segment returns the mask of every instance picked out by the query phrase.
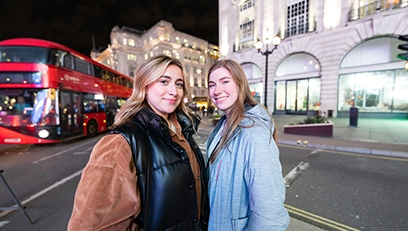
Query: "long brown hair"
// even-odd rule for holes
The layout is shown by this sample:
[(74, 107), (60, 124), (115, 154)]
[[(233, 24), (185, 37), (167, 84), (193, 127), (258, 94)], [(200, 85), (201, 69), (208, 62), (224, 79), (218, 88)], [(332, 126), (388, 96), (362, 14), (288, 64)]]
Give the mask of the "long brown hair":
[[(172, 65), (176, 65), (181, 69), (183, 77), (183, 97), (189, 95), (189, 85), (186, 76), (184, 67), (180, 61), (174, 58), (169, 57), (165, 55), (157, 55), (149, 59), (144, 63), (137, 67), (135, 71), (133, 91), (129, 98), (120, 109), (118, 113), (115, 117), (115, 121), (111, 128), (115, 128), (129, 121), (143, 108), (148, 106), (146, 99), (146, 90), (148, 85), (154, 82), (162, 76), (165, 72), (168, 66)], [(192, 120), (191, 114), (192, 114), (191, 109), (186, 106), (182, 99), (180, 104), (176, 107), (180, 110), (185, 114)]]
[[(252, 95), (245, 73), (241, 66), (235, 61), (230, 59), (226, 59), (217, 61), (209, 68), (207, 79), (208, 84), (210, 74), (216, 70), (220, 68), (224, 68), (229, 71), (234, 81), (238, 86), (238, 98), (236, 102), (230, 109), (226, 119), (224, 128), (223, 135), (219, 144), (210, 157), (210, 161), (213, 162), (223, 146), (224, 146), (231, 136), (233, 132), (239, 125), (239, 124), (245, 116), (245, 112), (244, 105), (247, 104), (254, 106), (258, 104), (258, 103)], [(275, 125), (272, 133), (272, 125), (271, 127), (271, 139), (277, 140), (277, 130)], [(275, 124), (271, 114), (268, 111), (268, 113), (273, 124)], [(264, 106), (265, 105), (259, 104), (263, 107), (267, 110)]]

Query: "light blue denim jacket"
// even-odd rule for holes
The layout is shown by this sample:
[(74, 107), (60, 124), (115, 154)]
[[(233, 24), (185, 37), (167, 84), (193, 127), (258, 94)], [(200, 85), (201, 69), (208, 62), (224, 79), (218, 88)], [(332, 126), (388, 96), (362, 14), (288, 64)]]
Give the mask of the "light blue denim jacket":
[[(210, 208), (209, 231), (250, 230), (268, 231), (273, 230), (285, 230), (288, 226), (290, 219), (287, 211), (284, 206), (285, 194), (285, 188), (282, 176), (282, 169), (279, 157), (279, 150), (270, 133), (270, 128), (274, 126), (264, 108), (258, 104), (253, 107), (246, 105), (246, 118), (239, 124), (245, 126), (254, 125), (248, 128), (240, 126), (236, 129), (232, 137), (222, 149), (213, 163), (209, 163), (207, 169), (209, 177), (209, 192)], [(219, 142), (218, 130), (223, 126), (225, 115), (210, 134), (207, 144), (207, 153), (209, 158), (214, 144)]]

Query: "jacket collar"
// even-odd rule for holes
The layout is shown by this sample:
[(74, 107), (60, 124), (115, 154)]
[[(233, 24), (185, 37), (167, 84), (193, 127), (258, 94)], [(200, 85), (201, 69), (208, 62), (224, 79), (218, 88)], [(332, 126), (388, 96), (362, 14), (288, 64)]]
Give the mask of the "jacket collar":
[[(223, 115), (219, 121), (216, 125), (212, 132), (210, 134), (208, 138), (208, 143), (211, 143), (218, 131), (219, 130), (226, 119), (226, 115)], [(244, 113), (246, 116), (248, 112), (252, 109), (258, 105), (253, 106), (248, 103), (245, 103), (244, 106)], [(241, 129), (239, 125), (237, 128), (235, 128), (230, 138), (227, 142), (227, 143), (231, 140), (238, 134)]]
[[(152, 133), (159, 137), (165, 138), (166, 139), (171, 138), (169, 129), (166, 122), (165, 122), (164, 118), (155, 113), (150, 107), (145, 107), (140, 110), (135, 116), (134, 120), (138, 122), (148, 130), (146, 131)], [(190, 135), (194, 134), (197, 130), (200, 122), (198, 118), (193, 114), (194, 122), (190, 121), (188, 117), (181, 111), (177, 109), (176, 113), (178, 121), (182, 129), (183, 136)]]

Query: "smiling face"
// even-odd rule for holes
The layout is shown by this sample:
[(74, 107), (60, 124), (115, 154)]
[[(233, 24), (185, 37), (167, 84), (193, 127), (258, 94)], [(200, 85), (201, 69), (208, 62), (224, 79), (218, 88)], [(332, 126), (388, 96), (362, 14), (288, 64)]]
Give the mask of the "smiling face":
[(183, 79), (182, 70), (178, 66), (174, 65), (169, 65), (165, 71), (163, 75), (154, 82), (148, 85), (146, 91), (146, 98), (148, 103), (155, 112), (162, 117), (167, 120), (170, 113), (174, 112), (177, 107), (180, 103), (183, 97), (184, 93), (183, 87), (184, 83)]
[(230, 72), (224, 67), (221, 67), (210, 73), (208, 84), (210, 97), (212, 101), (218, 109), (224, 111), (227, 115), (230, 111), (232, 106), (237, 102), (238, 98), (239, 89)]

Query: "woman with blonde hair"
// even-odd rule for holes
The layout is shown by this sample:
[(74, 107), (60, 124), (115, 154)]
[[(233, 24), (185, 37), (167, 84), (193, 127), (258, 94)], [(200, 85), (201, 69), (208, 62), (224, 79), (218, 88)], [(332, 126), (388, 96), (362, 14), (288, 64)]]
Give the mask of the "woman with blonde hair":
[(116, 116), (111, 132), (100, 139), (93, 149), (89, 161), (84, 169), (76, 192), (73, 211), (68, 226), (68, 230), (199, 230), (205, 230), (208, 216), (206, 183), (203, 178), (205, 169), (204, 159), (200, 150), (192, 136), (197, 130), (200, 121), (183, 102), (184, 97), (188, 94), (188, 85), (183, 66), (179, 60), (162, 55), (151, 58), (136, 69), (133, 92)]
[(216, 107), (225, 113), (216, 126), (211, 132), (207, 141), (207, 153), (209, 157), (209, 163), (207, 167), (209, 176), (208, 190), (209, 194), (210, 214), (208, 229), (213, 231), (236, 230), (285, 230), (288, 226), (290, 219), (287, 211), (284, 206), (285, 194), (285, 188), (282, 175), (282, 169), (279, 157), (279, 150), (276, 143), (276, 129), (271, 115), (262, 104), (258, 103), (253, 97), (244, 71), (238, 63), (229, 59), (216, 61), (210, 68), (208, 74), (208, 80), (209, 96)]

